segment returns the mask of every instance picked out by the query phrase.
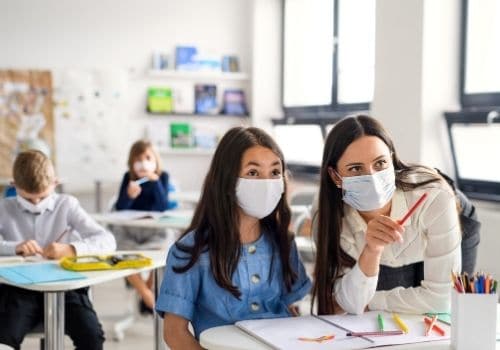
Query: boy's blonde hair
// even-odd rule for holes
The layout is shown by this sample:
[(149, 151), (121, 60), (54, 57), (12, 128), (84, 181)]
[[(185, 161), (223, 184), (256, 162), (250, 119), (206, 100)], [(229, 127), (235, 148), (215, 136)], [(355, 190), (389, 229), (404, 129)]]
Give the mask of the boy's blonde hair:
[(35, 150), (29, 150), (24, 152), (19, 153), (15, 160), (13, 167), (13, 177), (15, 186), (29, 193), (37, 194), (45, 191), (55, 180), (55, 175), (52, 163), (48, 157), (42, 152)]
[(151, 142), (147, 140), (139, 140), (134, 143), (131, 147), (128, 160), (129, 174), (131, 180), (136, 180), (137, 176), (134, 170), (134, 163), (137, 158), (147, 150), (150, 149), (154, 155), (156, 162), (156, 167), (155, 172), (157, 175), (161, 175), (161, 163), (160, 158), (158, 154), (154, 148)]

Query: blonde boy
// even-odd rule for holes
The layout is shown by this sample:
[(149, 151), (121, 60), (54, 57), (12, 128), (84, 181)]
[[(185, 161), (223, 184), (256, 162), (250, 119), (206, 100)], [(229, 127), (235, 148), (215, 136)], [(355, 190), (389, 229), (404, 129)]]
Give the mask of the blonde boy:
[[(24, 256), (39, 255), (49, 259), (58, 259), (62, 257), (87, 254), (106, 253), (115, 250), (116, 244), (113, 235), (100, 226), (83, 210), (76, 198), (65, 194), (58, 194), (54, 192), (57, 182), (52, 162), (41, 152), (32, 150), (18, 154), (13, 167), (13, 175), (17, 196), (0, 200), (0, 255), (20, 255)], [(0, 284), (0, 343), (19, 349), (24, 337), (34, 326), (43, 321), (43, 294)], [(90, 302), (87, 288), (66, 292), (65, 318), (66, 317), (65, 331), (72, 339), (77, 349), (101, 349), (104, 341), (104, 333)]]

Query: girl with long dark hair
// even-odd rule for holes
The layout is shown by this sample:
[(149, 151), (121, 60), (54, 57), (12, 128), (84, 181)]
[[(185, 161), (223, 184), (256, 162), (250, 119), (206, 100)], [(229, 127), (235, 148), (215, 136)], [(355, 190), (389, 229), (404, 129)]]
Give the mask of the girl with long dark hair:
[[(399, 159), (391, 139), (380, 123), (371, 117), (361, 115), (346, 118), (335, 125), (326, 139), (322, 162), (318, 209), (313, 218), (314, 225), (317, 229), (317, 252), (314, 276), (313, 300), (317, 302), (318, 314), (329, 314), (337, 312), (362, 313), (365, 309), (416, 313), (448, 311), (451, 286), (450, 271), (460, 271), (461, 255), (460, 246), (461, 234), (454, 192), (435, 170), (422, 166), (406, 164)], [(425, 192), (428, 197), (403, 225), (398, 221)]]
[[(237, 127), (228, 131), (221, 140), (216, 150), (203, 186), (202, 194), (189, 227), (169, 252), (165, 274), (156, 306), (157, 311), (164, 315), (164, 338), (171, 349), (201, 348), (197, 340), (203, 330), (217, 326), (231, 324), (239, 320), (291, 316), (295, 310), (291, 305), (303, 297), (310, 290), (310, 282), (299, 259), (297, 249), (288, 230), (290, 222), (290, 210), (286, 200), (285, 162), (282, 153), (270, 136), (260, 129)], [(191, 335), (188, 328), (189, 321), (193, 327), (195, 335)]]

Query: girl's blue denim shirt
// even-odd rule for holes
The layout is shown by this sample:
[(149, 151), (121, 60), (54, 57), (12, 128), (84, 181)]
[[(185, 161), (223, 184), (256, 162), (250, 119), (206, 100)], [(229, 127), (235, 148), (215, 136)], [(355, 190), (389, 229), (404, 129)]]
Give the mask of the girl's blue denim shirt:
[[(282, 275), (282, 267), (279, 255), (279, 250), (274, 245), (269, 234), (262, 233), (259, 239), (252, 243), (243, 245), (239, 262), (232, 278), (233, 285), (237, 285), (241, 293), (239, 300), (228, 291), (220, 287), (216, 282), (211, 271), (209, 256), (207, 251), (201, 254), (199, 259), (193, 267), (184, 273), (175, 273), (172, 268), (178, 266), (185, 266), (188, 260), (181, 258), (188, 256), (173, 245), (168, 253), (166, 268), (159, 296), (156, 302), (156, 309), (162, 317), (166, 313), (172, 313), (191, 321), (197, 340), (202, 331), (213, 327), (232, 324), (241, 320), (284, 317), (291, 316), (288, 306), (304, 297), (310, 291), (311, 283), (299, 258), (296, 246), (293, 242), (290, 257), (291, 265), (297, 276), (290, 292), (287, 291)], [(194, 233), (190, 232), (179, 241), (185, 245), (194, 245)]]

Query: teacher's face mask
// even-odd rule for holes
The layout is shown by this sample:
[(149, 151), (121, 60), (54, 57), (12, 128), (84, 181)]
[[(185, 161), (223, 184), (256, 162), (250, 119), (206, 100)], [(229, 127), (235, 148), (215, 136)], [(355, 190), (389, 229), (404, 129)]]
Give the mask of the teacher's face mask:
[(358, 211), (370, 211), (382, 208), (385, 205), (391, 200), (396, 188), (395, 183), (395, 174), (393, 166), (370, 175), (355, 176), (349, 177), (342, 177), (343, 201)]
[(278, 179), (253, 179), (239, 178), (236, 187), (236, 195), (238, 204), (245, 214), (256, 218), (261, 219), (269, 215), (276, 207), (284, 191), (284, 181), (282, 178)]

